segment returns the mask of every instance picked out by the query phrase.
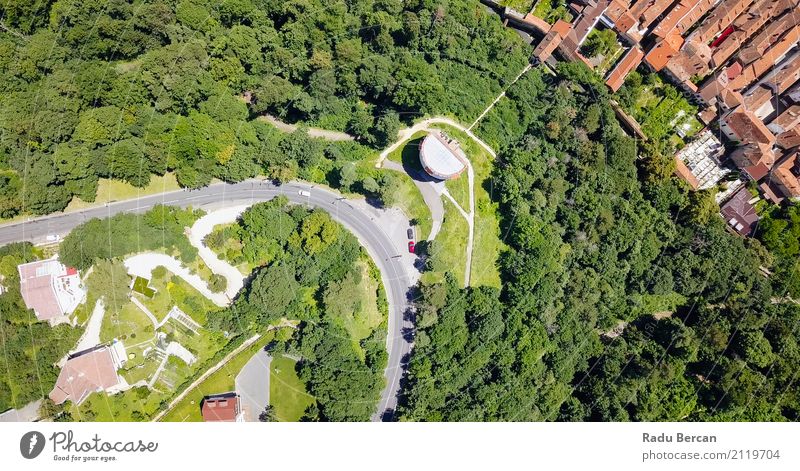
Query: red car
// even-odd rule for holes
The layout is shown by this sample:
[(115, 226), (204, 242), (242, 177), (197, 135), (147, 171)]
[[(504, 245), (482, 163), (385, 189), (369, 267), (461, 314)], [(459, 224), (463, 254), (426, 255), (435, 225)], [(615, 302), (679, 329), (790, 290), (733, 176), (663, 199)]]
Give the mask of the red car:
[(415, 253), (415, 244), (413, 241), (409, 241), (408, 244), (408, 249), (409, 253)]

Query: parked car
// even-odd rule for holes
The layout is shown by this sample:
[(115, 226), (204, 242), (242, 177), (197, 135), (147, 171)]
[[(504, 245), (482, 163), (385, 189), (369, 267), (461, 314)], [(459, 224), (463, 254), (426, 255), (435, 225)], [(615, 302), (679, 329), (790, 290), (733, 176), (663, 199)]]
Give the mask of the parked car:
[(413, 228), (409, 227), (407, 230), (407, 235), (408, 239), (413, 240), (414, 240), (414, 232)]
[(299, 193), (301, 196), (306, 197), (310, 197), (310, 192), (305, 190), (300, 190)]
[(414, 241), (409, 241), (408, 244), (408, 249), (409, 253), (415, 253), (415, 245)]
[(47, 234), (46, 239), (48, 242), (56, 242), (60, 241), (61, 238), (60, 235), (48, 235)]

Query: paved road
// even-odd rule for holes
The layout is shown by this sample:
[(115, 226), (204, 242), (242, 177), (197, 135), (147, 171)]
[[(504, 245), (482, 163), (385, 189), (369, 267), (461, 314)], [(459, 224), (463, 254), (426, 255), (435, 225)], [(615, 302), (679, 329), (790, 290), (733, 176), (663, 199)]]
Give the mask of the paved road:
[(255, 353), (242, 369), (235, 379), (235, 389), (241, 398), (242, 402), (242, 408), (245, 413), (245, 421), (252, 422), (259, 422), (259, 416), (269, 404), (270, 392), (270, 366), (273, 358), (263, 349)]
[[(412, 344), (403, 337), (403, 330), (413, 328), (411, 321), (404, 318), (404, 314), (408, 307), (407, 295), (412, 283), (409, 274), (412, 269), (408, 257), (402, 256), (406, 240), (393, 240), (366, 210), (341, 198), (338, 193), (308, 184), (295, 182), (278, 186), (259, 180), (249, 180), (236, 184), (215, 184), (198, 190), (188, 191), (181, 190), (112, 203), (105, 206), (67, 213), (59, 213), (12, 224), (0, 226), (0, 245), (16, 241), (44, 242), (48, 234), (65, 235), (74, 227), (91, 218), (105, 217), (124, 212), (136, 213), (145, 211), (157, 204), (199, 207), (205, 205), (227, 206), (267, 200), (281, 194), (294, 202), (323, 208), (329, 212), (333, 218), (350, 230), (367, 250), (380, 270), (388, 298), (389, 310), (387, 345), (389, 356), (388, 365), (385, 374), (387, 386), (382, 393), (374, 420), (390, 419), (397, 403), (397, 395), (404, 366), (402, 362), (411, 349)], [(310, 196), (306, 197), (299, 194), (300, 190), (310, 191)]]

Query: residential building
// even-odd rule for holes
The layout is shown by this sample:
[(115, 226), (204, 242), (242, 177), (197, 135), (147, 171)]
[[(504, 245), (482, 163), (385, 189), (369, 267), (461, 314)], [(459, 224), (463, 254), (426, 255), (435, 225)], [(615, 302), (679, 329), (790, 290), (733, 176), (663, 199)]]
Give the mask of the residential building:
[(201, 406), (202, 417), (205, 422), (244, 422), (244, 415), (241, 409), (240, 398), (235, 392), (228, 392), (204, 397)]
[(752, 196), (746, 188), (742, 188), (732, 196), (721, 208), (720, 212), (723, 218), (732, 229), (744, 236), (750, 236), (759, 218), (752, 203), (753, 200), (759, 200)]
[(63, 265), (57, 259), (53, 258), (19, 265), (18, 270), (20, 278), (20, 292), (27, 308), (33, 309), (38, 320), (51, 320), (71, 314), (80, 303), (84, 300), (86, 293), (77, 270)]
[(91, 349), (76, 353), (68, 357), (60, 372), (54, 388), (49, 395), (50, 399), (56, 404), (61, 404), (68, 400), (76, 404), (83, 402), (91, 393), (103, 391), (113, 394), (127, 388), (127, 382), (117, 374), (117, 370), (122, 367), (127, 359), (127, 354), (123, 342), (116, 341), (109, 345), (99, 345)]

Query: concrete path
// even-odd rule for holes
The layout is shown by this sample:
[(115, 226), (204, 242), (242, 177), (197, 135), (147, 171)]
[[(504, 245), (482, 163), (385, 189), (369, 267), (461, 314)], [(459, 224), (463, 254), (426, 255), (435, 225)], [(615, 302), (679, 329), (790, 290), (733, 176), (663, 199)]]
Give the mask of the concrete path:
[(129, 273), (133, 276), (140, 276), (149, 279), (152, 277), (152, 271), (159, 266), (163, 266), (174, 274), (182, 278), (194, 288), (219, 307), (226, 307), (230, 302), (230, 298), (224, 293), (214, 293), (208, 287), (205, 281), (201, 279), (198, 275), (193, 274), (175, 258), (164, 254), (152, 252), (145, 252), (127, 258), (124, 263)]
[(154, 330), (156, 330), (160, 327), (159, 322), (155, 315), (140, 301), (134, 296), (131, 296), (130, 299), (134, 305), (138, 307), (150, 320), (154, 326)]
[(97, 346), (100, 342), (100, 333), (105, 312), (105, 308), (102, 299), (96, 300), (96, 302), (92, 313), (86, 325), (84, 333), (71, 353), (79, 352)]
[(38, 412), (41, 405), (42, 400), (39, 399), (24, 406), (18, 409), (11, 409), (0, 414), (0, 423), (13, 422), (32, 422), (38, 420), (39, 416)]
[(235, 379), (235, 389), (241, 399), (242, 410), (245, 412), (245, 421), (250, 422), (259, 422), (259, 416), (269, 404), (270, 384), (270, 366), (273, 358), (264, 350), (258, 350), (245, 365)]
[(227, 284), (225, 292), (228, 298), (234, 298), (243, 286), (245, 277), (239, 270), (220, 258), (203, 243), (204, 238), (213, 231), (215, 226), (236, 222), (238, 218), (250, 205), (238, 205), (217, 210), (207, 214), (196, 221), (190, 230), (189, 237), (191, 244), (197, 248), (200, 256), (206, 264), (213, 272), (226, 278)]

